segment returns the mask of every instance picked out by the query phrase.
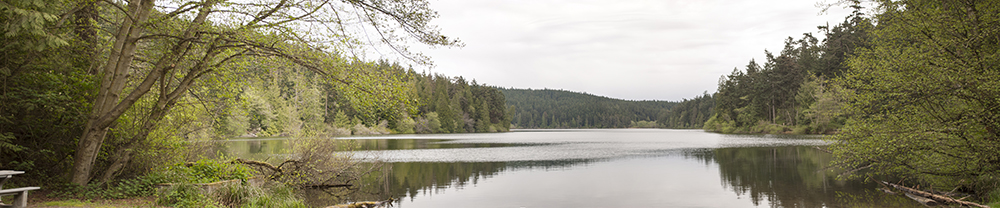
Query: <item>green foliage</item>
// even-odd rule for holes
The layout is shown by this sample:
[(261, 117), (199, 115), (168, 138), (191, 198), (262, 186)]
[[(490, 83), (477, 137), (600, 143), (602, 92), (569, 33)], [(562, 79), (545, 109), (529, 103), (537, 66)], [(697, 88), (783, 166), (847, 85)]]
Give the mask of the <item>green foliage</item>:
[(57, 186), (53, 186), (54, 191), (49, 194), (50, 197), (87, 198), (88, 199), (120, 199), (136, 197), (144, 197), (153, 196), (156, 192), (154, 185), (167, 182), (168, 179), (161, 174), (150, 174), (128, 179), (124, 179), (103, 183), (93, 183), (86, 186), (78, 186), (74, 184), (62, 184)]
[(631, 124), (630, 128), (658, 128), (661, 126), (654, 121), (641, 121), (635, 122), (634, 120)]
[[(253, 171), (245, 166), (227, 163), (216, 160), (203, 159), (193, 163), (183, 164), (178, 164), (155, 171), (151, 171), (147, 174), (129, 179), (124, 179), (101, 183), (93, 183), (86, 186), (78, 186), (71, 184), (67, 184), (56, 187), (51, 195), (58, 197), (85, 198), (94, 199), (98, 198), (109, 199), (119, 199), (135, 197), (144, 197), (153, 196), (156, 192), (154, 185), (162, 183), (174, 183), (181, 184), (204, 183), (235, 179), (246, 180), (253, 176)], [(168, 192), (166, 199), (173, 200), (170, 204), (198, 202), (199, 196), (190, 196), (187, 187), (183, 187)], [(180, 202), (186, 200), (188, 202)], [(187, 205), (196, 206), (191, 204)]]
[(962, 186), (980, 194), (995, 190), (1000, 177), (1000, 111), (1000, 46), (996, 40), (1000, 39), (1000, 30), (995, 29), (1000, 23), (1000, 6), (996, 1), (966, 2), (912, 0), (908, 1), (880, 1), (879, 8), (882, 13), (875, 16), (878, 22), (869, 41), (873, 48), (860, 50), (857, 56), (849, 59), (850, 70), (836, 83), (846, 90), (846, 112), (852, 118), (835, 138), (836, 143), (831, 148), (837, 157), (836, 163), (851, 168), (870, 166), (876, 173), (900, 175), (910, 179), (940, 187)]
[(435, 133), (440, 132), (441, 124), (437, 113), (435, 112), (425, 113), (425, 115), (418, 118), (415, 123), (414, 131), (417, 133)]
[(283, 184), (272, 184), (265, 187), (236, 184), (225, 186), (215, 192), (214, 196), (220, 203), (226, 207), (308, 207), (302, 199), (296, 196), (294, 188)]
[(303, 208), (308, 207), (301, 198), (297, 197), (295, 189), (292, 187), (284, 185), (275, 185), (264, 190), (262, 195), (258, 196), (251, 196), (243, 199), (247, 202), (240, 207), (269, 207), (292, 208)]
[(200, 188), (191, 184), (185, 183), (168, 187), (163, 191), (157, 194), (156, 203), (163, 206), (184, 207), (222, 207), (222, 205), (203, 193)]
[(718, 92), (714, 95), (715, 105), (714, 113), (705, 125), (705, 130), (727, 133), (774, 133), (819, 134), (833, 133), (843, 125), (847, 117), (839, 111), (843, 101), (837, 98), (842, 96), (838, 87), (832, 87), (825, 81), (842, 75), (846, 67), (843, 61), (869, 45), (865, 41), (870, 32), (871, 24), (859, 10), (850, 15), (844, 22), (831, 28), (824, 26), (820, 27), (826, 35), (822, 42), (807, 32), (803, 38), (797, 40), (790, 38), (786, 39), (784, 49), (776, 56), (767, 51), (767, 60), (762, 67), (752, 59), (743, 71), (736, 69), (729, 75), (720, 80)]
[(351, 126), (351, 119), (347, 117), (345, 113), (341, 111), (338, 110), (333, 121), (333, 125), (339, 127), (347, 127)]
[(842, 90), (839, 86), (827, 83), (823, 79), (814, 77), (811, 81), (806, 81), (800, 89), (797, 99), (801, 107), (800, 112), (801, 120), (806, 121), (794, 128), (801, 129), (802, 134), (809, 133), (816, 133), (821, 134), (834, 132), (842, 127), (846, 121), (846, 117), (841, 110), (843, 103), (841, 96)]
[(995, 207), (1000, 206), (1000, 188), (994, 188), (993, 190), (987, 193), (982, 197), (984, 202), (989, 202), (988, 206), (993, 207)]
[(86, 119), (86, 112), (96, 84), (87, 70), (91, 62), (82, 44), (67, 45), (68, 42), (76, 43), (80, 41), (67, 27), (55, 28), (55, 20), (64, 9), (77, 3), (73, 1), (14, 0), (0, 2), (0, 56), (0, 120), (0, 165), (0, 169), (13, 169), (26, 171), (34, 176), (19, 180), (31, 184), (45, 183), (62, 180), (68, 170), (76, 144), (74, 140), (82, 132)]
[[(206, 159), (191, 163), (174, 165), (161, 173), (149, 175), (162, 178), (167, 181), (175, 184), (157, 194), (157, 204), (168, 206), (185, 207), (306, 207), (301, 199), (296, 196), (293, 188), (280, 183), (270, 184), (264, 187), (250, 185), (245, 181), (254, 175), (254, 171), (244, 165)], [(240, 179), (244, 182), (226, 185), (210, 194), (192, 184), (201, 183), (208, 183), (233, 179)]]
[(121, 199), (133, 197), (143, 197), (152, 195), (155, 190), (153, 185), (164, 182), (162, 178), (158, 178), (154, 176), (146, 176), (133, 179), (128, 179), (117, 182), (113, 182), (105, 189), (101, 190), (102, 198)]
[(370, 63), (355, 62), (351, 66), (357, 68), (358, 73), (368, 75), (357, 81), (368, 84), (361, 87), (355, 84), (349, 85), (336, 85), (336, 91), (330, 92), (336, 94), (338, 104), (351, 107), (349, 116), (360, 119), (366, 126), (375, 126), (384, 119), (393, 125), (406, 114), (412, 113), (416, 109), (417, 101), (414, 97), (412, 89), (407, 81), (411, 75), (401, 66), (397, 63), (392, 63), (382, 60), (378, 62)]
[(559, 90), (501, 89), (506, 99), (506, 104), (516, 109), (510, 118), (512, 125), (521, 128), (625, 128), (630, 127), (633, 121), (652, 121), (657, 120), (661, 113), (675, 106), (678, 102), (660, 101), (633, 101), (621, 100), (581, 93)]
[(269, 183), (263, 186), (257, 186), (246, 184), (231, 184), (223, 186), (210, 193), (206, 193), (203, 189), (189, 183), (172, 185), (158, 193), (156, 197), (156, 203), (163, 206), (184, 207), (281, 207), (288, 207), (301, 208), (308, 207), (300, 197), (296, 195), (296, 190), (292, 187), (278, 183)]
[[(461, 43), (442, 35), (428, 22), (437, 15), (422, 1), (365, 3), (356, 1), (315, 4), (299, 2), (263, 2), (259, 4), (234, 1), (197, 1), (165, 8), (161, 1), (149, 1), (140, 8), (137, 1), (9, 0), (0, 3), (0, 73), (0, 141), (0, 168), (28, 171), (38, 183), (57, 183), (66, 179), (66, 173), (73, 173), (74, 183), (85, 184), (92, 178), (108, 183), (115, 178), (134, 178), (184, 159), (192, 140), (250, 135), (276, 136), (287, 135), (318, 135), (340, 130), (330, 127), (336, 111), (342, 110), (372, 126), (387, 120), (390, 126), (402, 123), (404, 115), (417, 115), (417, 100), (412, 94), (411, 80), (397, 63), (360, 61), (338, 53), (339, 45), (315, 44), (314, 35), (287, 25), (302, 22), (332, 27), (345, 26), (335, 15), (324, 15), (344, 9), (370, 13), (363, 24), (387, 31), (402, 28), (411, 36), (396, 37), (392, 32), (384, 34), (384, 42), (394, 44), (409, 38), (431, 45), (455, 46)], [(291, 18), (283, 13), (289, 11), (320, 11), (316, 14)], [(355, 48), (351, 34), (325, 34), (334, 36)], [(100, 123), (95, 133), (81, 136), (88, 123)], [(89, 160), (78, 164), (87, 171), (71, 171), (74, 159)], [(195, 15), (203, 11), (209, 15), (207, 22), (197, 22)], [(254, 18), (230, 18), (226, 15), (255, 13)], [(422, 61), (424, 57), (412, 54), (397, 45), (400, 52)], [(93, 118), (111, 118), (106, 122), (88, 122), (88, 113)], [(114, 105), (126, 107), (107, 114)], [(340, 94), (339, 100), (331, 99), (330, 94)], [(90, 155), (74, 157), (74, 153)], [(272, 10), (276, 12), (245, 12)]]
[(88, 202), (77, 200), (79, 199), (68, 199), (70, 200), (52, 201), (41, 203), (41, 206), (62, 207), (83, 207), (89, 204), (88, 203)]
[[(772, 124), (795, 125), (797, 116), (795, 97), (806, 75), (805, 62), (813, 61), (814, 57), (815, 39), (807, 34), (803, 39), (796, 41), (790, 38), (785, 41), (785, 48), (779, 56), (774, 56), (768, 52), (766, 64), (762, 68), (752, 60), (748, 65), (745, 73), (736, 70), (724, 80), (720, 82), (719, 91), (716, 96), (719, 101), (716, 111), (722, 115), (721, 119), (731, 119), (735, 121), (737, 127), (746, 127), (758, 124), (761, 120)], [(794, 46), (801, 43), (801, 47)]]
[(12, 141), (16, 139), (12, 132), (4, 132), (0, 133), (0, 152), (4, 152), (17, 153), (22, 151), (26, 148), (25, 147), (12, 143), (14, 142)]
[[(819, 26), (820, 30), (824, 30), (825, 38), (823, 45), (820, 49), (823, 55), (819, 58), (819, 65), (814, 67), (810, 67), (812, 74), (822, 78), (830, 78), (839, 77), (849, 69), (846, 63), (847, 58), (854, 55), (859, 49), (871, 47), (868, 41), (870, 31), (874, 26), (870, 20), (859, 10), (861, 6), (855, 5), (856, 10), (841, 23), (831, 28), (828, 26)], [(860, 3), (860, 1), (855, 2)]]
[(5, 42), (4, 46), (0, 47), (3, 51), (12, 50), (28, 50), (39, 51), (51, 48), (55, 48), (67, 45), (69, 44), (64, 37), (60, 37), (60, 34), (46, 28), (51, 27), (59, 18), (59, 8), (61, 3), (67, 3), (60, 1), (32, 0), (11, 0), (0, 2), (0, 23), (0, 34), (5, 39), (18, 39), (14, 41)]
[(420, 106), (416, 109), (414, 121), (414, 133), (444, 133), (489, 132), (490, 127), (493, 126), (494, 131), (504, 131), (509, 128), (510, 123), (505, 106), (506, 96), (496, 88), (478, 84), (473, 80), (470, 84), (462, 77), (449, 78), (439, 74), (432, 75), (428, 74), (417, 74), (410, 70), (408, 74), (413, 77), (414, 93), (419, 99)]
[(254, 175), (254, 171), (244, 165), (234, 164), (220, 160), (210, 159), (202, 159), (192, 163), (177, 164), (168, 168), (163, 172), (164, 176), (169, 182), (180, 183), (208, 183), (220, 181), (237, 179), (245, 181)]
[(411, 134), (415, 133), (414, 129), (417, 122), (408, 116), (407, 116), (402, 119), (398, 121), (394, 130), (396, 133), (407, 134)]
[(715, 100), (712, 95), (706, 93), (705, 93), (690, 100), (685, 99), (675, 105), (666, 111), (661, 111), (657, 122), (665, 128), (675, 128), (679, 129), (694, 128), (702, 128), (704, 124), (708, 121), (713, 114), (713, 111), (715, 107)]

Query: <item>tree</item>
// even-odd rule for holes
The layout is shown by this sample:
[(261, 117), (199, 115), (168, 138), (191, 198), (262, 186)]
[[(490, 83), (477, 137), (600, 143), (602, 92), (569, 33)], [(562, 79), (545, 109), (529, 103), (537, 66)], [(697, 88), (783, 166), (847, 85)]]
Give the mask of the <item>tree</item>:
[[(436, 16), (425, 1), (346, 0), (342, 1), (292, 1), (284, 0), (236, 1), (214, 0), (171, 2), (168, 6), (158, 8), (156, 0), (130, 0), (121, 5), (117, 2), (106, 2), (102, 5), (117, 13), (108, 15), (114, 21), (106, 24), (115, 29), (110, 35), (112, 44), (98, 71), (100, 85), (75, 154), (71, 182), (80, 185), (88, 183), (97, 156), (111, 126), (143, 97), (152, 96), (155, 101), (145, 114), (140, 130), (128, 140), (136, 143), (143, 140), (156, 125), (177, 103), (197, 81), (227, 68), (228, 64), (248, 56), (273, 57), (310, 69), (332, 82), (354, 86), (365, 93), (379, 93), (384, 86), (377, 77), (354, 71), (323, 45), (320, 36), (337, 37), (346, 42), (352, 42), (351, 35), (343, 31), (352, 15), (381, 33), (382, 41), (391, 45), (406, 37), (399, 37), (393, 29), (399, 28), (410, 38), (432, 45), (458, 45), (457, 41), (441, 35), (428, 22)], [(307, 34), (304, 27), (321, 26), (329, 28), (330, 34)], [(131, 151), (126, 151), (111, 167), (126, 162)], [(415, 56), (399, 46), (394, 48), (405, 55)], [(393, 95), (371, 96), (391, 100)]]
[(712, 95), (705, 92), (703, 94), (692, 99), (691, 100), (685, 99), (668, 110), (664, 109), (657, 120), (657, 123), (661, 126), (667, 128), (677, 128), (681, 129), (686, 128), (701, 128), (706, 121), (713, 115), (713, 110), (715, 107), (715, 99), (713, 99)]
[(1000, 122), (1000, 44), (1000, 1), (963, 1), (905, 0), (901, 1), (878, 1), (880, 14), (874, 16), (877, 23), (871, 34), (871, 49), (862, 49), (848, 63), (849, 68), (844, 77), (835, 81), (848, 91), (846, 112), (853, 117), (835, 138), (836, 142), (831, 147), (835, 154), (837, 163), (848, 168), (870, 167), (878, 173), (900, 175), (926, 182), (938, 182), (938, 186), (953, 186), (965, 180), (967, 187), (979, 191), (993, 189), (1000, 174)]
[(80, 5), (87, 1), (65, 0), (10, 0), (0, 2), (0, 48), (0, 156), (0, 165), (5, 169), (18, 169), (37, 173), (35, 180), (46, 181), (66, 172), (65, 168), (68, 163), (65, 159), (73, 150), (73, 140), (65, 139), (77, 137), (83, 129), (83, 113), (87, 108), (95, 84), (89, 71), (88, 47), (76, 43), (89, 42), (81, 30), (75, 30), (74, 13), (66, 13), (69, 9)]
[(868, 32), (873, 26), (870, 20), (860, 11), (862, 8), (856, 4), (861, 2), (855, 2), (852, 7), (856, 10), (841, 23), (831, 28), (827, 26), (818, 27), (825, 32), (825, 38), (822, 49), (822, 58), (819, 60), (821, 64), (817, 67), (813, 67), (809, 68), (812, 73), (820, 77), (831, 78), (838, 77), (848, 68), (844, 61), (849, 57), (855, 55), (856, 48), (867, 48)]

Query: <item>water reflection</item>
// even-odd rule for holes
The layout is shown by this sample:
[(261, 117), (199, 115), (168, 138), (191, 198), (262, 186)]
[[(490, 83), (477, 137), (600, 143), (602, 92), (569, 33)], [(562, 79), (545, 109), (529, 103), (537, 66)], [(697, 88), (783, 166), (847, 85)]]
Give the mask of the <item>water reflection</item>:
[[(343, 149), (389, 158), (392, 163), (385, 163), (381, 172), (372, 175), (348, 189), (304, 190), (308, 204), (319, 207), (346, 202), (399, 199), (398, 207), (611, 207), (615, 206), (638, 207), (921, 207), (905, 198), (875, 192), (876, 185), (859, 180), (838, 181), (832, 170), (826, 170), (832, 155), (812, 148), (826, 143), (813, 137), (787, 137), (763, 135), (721, 135), (695, 131), (657, 130), (587, 130), (583, 131), (535, 131), (500, 134), (428, 135), (353, 138)], [(289, 152), (290, 140), (267, 139), (263, 140), (239, 140), (220, 143), (218, 150), (242, 158), (273, 158)]]
[(920, 205), (903, 198), (875, 192), (876, 184), (857, 180), (837, 180), (834, 170), (826, 167), (832, 158), (830, 154), (805, 146), (782, 146), (778, 147), (750, 147), (707, 149), (688, 151), (685, 155), (702, 161), (707, 164), (718, 164), (719, 172), (724, 187), (739, 195), (748, 196), (755, 205), (767, 204), (772, 207), (917, 207)]
[[(399, 207), (429, 207), (427, 200), (439, 200), (434, 195), (482, 192), (478, 194), (464, 194), (474, 196), (486, 194), (492, 196), (475, 199), (474, 203), (450, 200), (450, 204), (460, 207), (467, 206), (488, 207), (484, 205), (524, 206), (516, 204), (505, 204), (512, 200), (526, 200), (523, 195), (536, 195), (542, 198), (555, 198), (534, 203), (535, 207), (562, 206), (579, 202), (573, 207), (602, 207), (624, 201), (652, 206), (687, 207), (693, 206), (702, 207), (922, 207), (906, 198), (876, 192), (877, 185), (858, 180), (837, 180), (831, 171), (825, 167), (831, 158), (829, 154), (804, 146), (778, 146), (680, 150), (670, 154), (638, 156), (608, 160), (525, 161), (513, 162), (399, 162), (389, 164), (385, 174), (372, 180), (348, 197), (334, 198), (329, 194), (310, 194), (310, 203), (318, 206), (355, 201), (400, 199)], [(518, 180), (494, 178), (505, 174), (526, 175), (525, 172), (554, 174), (556, 178), (573, 182), (555, 183), (559, 186), (574, 186), (568, 183), (589, 184), (591, 189), (548, 187), (541, 177), (522, 177)], [(480, 191), (475, 189), (496, 189), (476, 186), (488, 180), (503, 180), (505, 192), (523, 192), (527, 194), (513, 196), (498, 195), (496, 191)], [(603, 176), (620, 178), (603, 178), (607, 183), (578, 179), (603, 171)], [(698, 165), (684, 165), (684, 161), (694, 162), (711, 174), (699, 174)], [(559, 201), (560, 194), (567, 194), (581, 199)], [(560, 190), (553, 194), (552, 189)], [(610, 175), (606, 172), (621, 174)]]
[(358, 201), (373, 201), (391, 199), (399, 199), (404, 201), (412, 201), (419, 197), (429, 197), (450, 189), (455, 190), (461, 190), (469, 186), (474, 186), (481, 181), (490, 179), (504, 172), (523, 170), (538, 170), (545, 171), (566, 169), (578, 165), (595, 162), (591, 160), (567, 160), (565, 161), (526, 161), (504, 162), (400, 162), (384, 164), (382, 173), (375, 174), (359, 184), (359, 186), (349, 190), (306, 190), (307, 203), (319, 207), (328, 205)]

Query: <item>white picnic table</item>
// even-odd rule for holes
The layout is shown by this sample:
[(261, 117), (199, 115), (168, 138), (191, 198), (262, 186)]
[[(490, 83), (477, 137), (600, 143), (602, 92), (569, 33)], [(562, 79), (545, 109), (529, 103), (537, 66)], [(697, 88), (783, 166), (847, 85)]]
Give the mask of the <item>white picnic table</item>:
[(14, 175), (23, 174), (25, 171), (4, 170), (0, 170), (0, 196), (15, 195), (15, 200), (14, 198), (13, 204), (8, 205), (0, 201), (0, 206), (8, 207), (10, 206), (18, 208), (22, 208), (27, 206), (27, 198), (28, 192), (32, 190), (37, 190), (41, 187), (24, 187), (8, 189), (3, 188), (4, 184)]

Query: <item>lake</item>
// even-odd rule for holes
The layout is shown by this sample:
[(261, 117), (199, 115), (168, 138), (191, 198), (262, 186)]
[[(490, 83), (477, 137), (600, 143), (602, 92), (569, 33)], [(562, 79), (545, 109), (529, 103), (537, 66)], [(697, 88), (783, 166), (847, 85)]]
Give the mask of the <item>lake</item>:
[[(386, 161), (383, 172), (349, 191), (350, 195), (342, 196), (329, 190), (309, 190), (304, 192), (308, 203), (318, 207), (353, 201), (397, 199), (394, 207), (412, 208), (439, 207), (728, 207), (924, 207), (905, 198), (879, 192), (877, 184), (856, 180), (837, 180), (837, 171), (827, 167), (832, 155), (816, 149), (827, 144), (820, 136), (731, 135), (709, 133), (699, 130), (634, 129), (587, 129), (583, 130), (517, 130), (505, 133), (407, 135), (373, 136), (338, 138), (339, 141), (351, 141), (354, 155)], [(288, 152), (288, 139), (234, 139), (219, 145), (220, 150), (236, 157), (264, 159), (280, 157)]]

